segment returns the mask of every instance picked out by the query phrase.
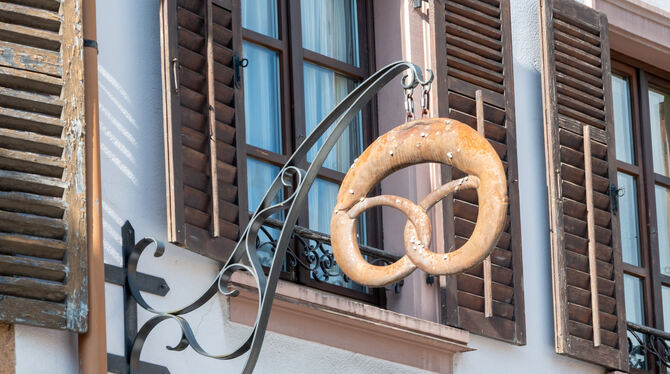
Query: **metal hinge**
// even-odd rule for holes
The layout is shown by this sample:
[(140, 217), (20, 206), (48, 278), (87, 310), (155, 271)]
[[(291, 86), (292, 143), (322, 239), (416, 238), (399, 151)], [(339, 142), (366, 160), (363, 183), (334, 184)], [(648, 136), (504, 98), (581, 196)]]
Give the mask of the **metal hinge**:
[(625, 193), (625, 189), (623, 187), (619, 188), (614, 184), (612, 183), (610, 186), (610, 196), (612, 204), (612, 208), (611, 209), (612, 213), (616, 215), (618, 214), (619, 202), (619, 197), (623, 197)]
[(241, 68), (244, 68), (248, 66), (248, 59), (244, 58), (240, 59), (239, 55), (235, 54), (234, 59), (234, 80), (235, 88), (240, 88), (241, 76)]

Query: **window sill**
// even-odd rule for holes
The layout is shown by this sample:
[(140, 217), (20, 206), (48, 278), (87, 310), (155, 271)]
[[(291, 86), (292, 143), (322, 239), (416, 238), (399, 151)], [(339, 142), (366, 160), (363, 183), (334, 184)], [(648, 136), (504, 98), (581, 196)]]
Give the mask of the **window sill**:
[[(337, 295), (300, 285), (280, 280), (278, 284), (271, 315), (268, 330), (278, 333), (350, 351), (431, 371), (450, 373), (453, 370), (453, 354), (474, 350), (467, 346), (470, 332), (386, 310)], [(239, 296), (229, 299), (230, 319), (233, 322), (251, 326), (255, 322), (258, 298), (253, 278), (246, 273), (236, 272), (232, 278), (233, 284), (241, 290)]]

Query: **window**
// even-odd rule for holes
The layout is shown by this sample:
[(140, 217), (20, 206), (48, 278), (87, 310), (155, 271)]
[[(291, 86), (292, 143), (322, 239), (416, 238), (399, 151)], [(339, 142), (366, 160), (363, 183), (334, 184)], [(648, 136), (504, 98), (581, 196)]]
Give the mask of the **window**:
[[(323, 118), (361, 81), (369, 75), (369, 21), (367, 3), (361, 0), (297, 1), (251, 0), (242, 2), (241, 19), (243, 46), (243, 57), (247, 59), (243, 80), (248, 199), (250, 212), (256, 209), (270, 183), (296, 148)], [(307, 208), (297, 224), (324, 235), (329, 233), (330, 219), (341, 181), (352, 162), (375, 135), (371, 110), (363, 110), (353, 122), (328, 156), (308, 195)], [(285, 264), (285, 277), (318, 287), (373, 301), (380, 292), (369, 290), (348, 280), (337, 269), (318, 266), (323, 261), (333, 261), (328, 246), (320, 246), (312, 241), (302, 242), (296, 239), (294, 249), (299, 261), (315, 265), (314, 269), (308, 270), (294, 262)], [(375, 244), (377, 226), (372, 212), (359, 222), (360, 243)], [(267, 265), (272, 259), (272, 245), (260, 246)], [(268, 227), (262, 240), (272, 241), (279, 233)], [(314, 159), (322, 140), (307, 154), (307, 163)]]
[[(618, 177), (624, 281), (627, 320), (636, 324), (643, 325), (670, 332), (670, 228), (669, 224), (670, 206), (670, 131), (670, 83), (669, 76), (660, 72), (650, 73), (631, 60), (631, 64), (614, 61), (612, 83)], [(632, 368), (654, 370), (655, 362), (639, 354), (631, 357)], [(633, 346), (638, 345), (637, 341), (632, 337)]]

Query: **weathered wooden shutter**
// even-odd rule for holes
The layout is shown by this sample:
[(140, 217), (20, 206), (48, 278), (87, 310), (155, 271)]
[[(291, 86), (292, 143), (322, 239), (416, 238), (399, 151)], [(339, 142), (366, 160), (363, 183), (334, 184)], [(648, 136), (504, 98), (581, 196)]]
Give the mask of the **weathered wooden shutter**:
[(44, 0), (0, 2), (0, 321), (4, 321), (84, 332), (87, 327), (86, 249), (87, 245), (85, 186), (85, 143), (83, 64), (83, 38), (81, 30), (81, 2), (77, 0)]
[[(226, 253), (234, 247), (239, 234), (240, 212), (247, 211), (243, 188), (238, 190), (238, 175), (241, 171), (238, 162), (238, 139), (244, 140), (243, 114), (241, 90), (237, 89), (236, 59), (240, 56), (241, 45), (238, 0), (163, 0), (161, 9), (165, 143), (169, 240), (188, 249), (214, 259), (225, 260)], [(245, 205), (240, 209), (240, 201)]]
[[(484, 265), (479, 265), (462, 274), (448, 278), (442, 299), (442, 322), (463, 328), (475, 333), (518, 344), (525, 344), (525, 328), (518, 188), (511, 33), (509, 0), (435, 0), (436, 81), (439, 98), (439, 115), (455, 119), (477, 128), (475, 91), (480, 90), (483, 97), (484, 133), (502, 160), (508, 177), (509, 209), (505, 230), (491, 256), (491, 276), (492, 316), (485, 316), (485, 296)], [(458, 248), (472, 235), (478, 211), (476, 190), (456, 192), (445, 208), (446, 242), (450, 249)], [(464, 175), (459, 170), (445, 170), (445, 179), (458, 178)]]
[(624, 315), (619, 219), (612, 209), (610, 190), (616, 180), (611, 88), (611, 79), (607, 21), (606, 16), (571, 0), (541, 0), (542, 72), (546, 156), (551, 237), (555, 330), (555, 339), (557, 352), (619, 370), (628, 370), (627, 358), (626, 327)]

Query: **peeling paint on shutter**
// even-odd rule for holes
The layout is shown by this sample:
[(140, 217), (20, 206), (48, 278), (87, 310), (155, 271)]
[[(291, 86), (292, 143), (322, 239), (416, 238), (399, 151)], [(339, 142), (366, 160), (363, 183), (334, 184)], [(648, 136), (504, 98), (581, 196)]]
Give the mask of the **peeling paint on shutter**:
[[(477, 128), (476, 91), (482, 91), (484, 121), (483, 132), (502, 160), (507, 176), (510, 203), (506, 226), (491, 256), (491, 273), (492, 317), (485, 317), (484, 265), (479, 265), (459, 275), (447, 278), (441, 297), (443, 323), (466, 329), (471, 332), (521, 345), (525, 344), (525, 325), (518, 188), (511, 33), (509, 0), (435, 0), (435, 19), (436, 77), (440, 116), (450, 117)], [(459, 248), (472, 235), (478, 211), (476, 190), (466, 190), (454, 194), (453, 199), (447, 201), (445, 213), (447, 247), (451, 250)], [(458, 170), (444, 168), (445, 180), (465, 176)]]
[(560, 353), (618, 370), (628, 370), (628, 358), (623, 298), (623, 288), (618, 216), (611, 211), (610, 188), (616, 180), (614, 140), (612, 113), (611, 81), (607, 19), (603, 14), (570, 0), (541, 0), (542, 72), (546, 154), (550, 220), (556, 351)]
[[(235, 245), (239, 234), (240, 218), (238, 180), (239, 175), (237, 142), (243, 128), (241, 91), (235, 87), (235, 57), (241, 55), (239, 2), (230, 0), (164, 0), (161, 9), (165, 143), (168, 213), (168, 232), (170, 241), (205, 256), (223, 261)], [(218, 226), (214, 224), (217, 216)]]
[(80, 0), (36, 0), (32, 1), (0, 1), (0, 321), (84, 332), (87, 326), (86, 249), (87, 237), (86, 233), (83, 56), (83, 43)]

